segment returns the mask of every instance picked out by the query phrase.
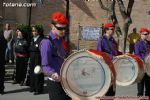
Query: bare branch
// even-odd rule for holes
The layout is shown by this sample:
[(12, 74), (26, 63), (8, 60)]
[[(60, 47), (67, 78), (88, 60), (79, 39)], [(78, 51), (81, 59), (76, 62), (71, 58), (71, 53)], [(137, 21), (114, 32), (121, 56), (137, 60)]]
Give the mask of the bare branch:
[(127, 11), (127, 14), (129, 17), (132, 11), (132, 8), (134, 4), (134, 0), (129, 0)]
[(121, 14), (124, 19), (128, 18), (127, 17), (126, 9), (125, 8), (124, 4), (122, 0), (117, 0)]
[(103, 9), (107, 11), (110, 11), (110, 9), (105, 6), (104, 5), (102, 1), (103, 0), (98, 0), (101, 7)]

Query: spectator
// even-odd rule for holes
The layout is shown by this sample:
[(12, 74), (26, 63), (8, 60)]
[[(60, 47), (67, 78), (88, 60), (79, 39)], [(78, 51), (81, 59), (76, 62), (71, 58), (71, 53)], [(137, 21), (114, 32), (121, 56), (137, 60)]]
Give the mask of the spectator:
[(40, 43), (42, 40), (44, 36), (43, 33), (43, 27), (41, 27), (37, 25), (33, 26), (32, 27), (32, 33), (33, 37), (31, 41), (29, 50), (30, 54), (30, 69), (29, 73), (30, 79), (30, 92), (34, 92), (34, 96), (35, 95), (39, 94), (43, 92), (44, 78), (44, 74), (42, 73), (36, 74), (35, 75), (34, 70), (37, 65), (41, 66), (41, 57), (39, 47)]
[(0, 31), (0, 94), (3, 94), (4, 92), (4, 83), (5, 69), (4, 65), (5, 63), (5, 53), (7, 45), (7, 41), (5, 39), (3, 35), (3, 31)]
[(28, 53), (28, 43), (25, 37), (27, 36), (24, 36), (28, 34), (26, 33), (25, 33), (23, 29), (18, 29), (16, 30), (17, 38), (15, 43), (15, 47), (16, 61), (16, 74), (15, 79), (13, 83), (13, 84), (17, 84), (18, 82), (21, 86), (25, 83), (24, 82), (26, 76), (27, 70)]
[(140, 39), (140, 36), (138, 32), (137, 34), (136, 28), (133, 28), (133, 32), (128, 35), (129, 47), (129, 53), (131, 53), (131, 55), (134, 51), (134, 46), (136, 42)]
[(10, 24), (6, 23), (8, 24), (5, 25), (4, 36), (7, 41), (7, 45), (5, 58), (6, 62), (13, 63), (14, 63), (14, 58), (13, 45), (14, 41), (13, 38), (14, 34), (12, 28), (11, 30)]

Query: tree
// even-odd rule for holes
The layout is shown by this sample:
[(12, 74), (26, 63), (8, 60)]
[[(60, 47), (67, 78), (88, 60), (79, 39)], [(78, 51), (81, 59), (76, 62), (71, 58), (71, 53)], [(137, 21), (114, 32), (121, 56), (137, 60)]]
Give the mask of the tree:
[[(123, 0), (108, 0), (106, 1), (110, 3), (110, 5), (108, 7), (103, 4), (105, 3), (101, 0), (99, 0), (99, 5), (100, 3), (101, 8), (107, 11), (109, 15), (109, 19), (114, 23), (116, 29), (115, 30), (117, 34), (118, 38), (120, 35), (123, 35), (124, 40), (123, 47), (123, 52), (126, 52), (126, 44), (128, 33), (129, 27), (132, 23), (131, 15), (133, 4), (134, 6), (134, 0), (128, 0), (128, 4), (127, 8), (125, 8)], [(124, 22), (122, 30), (121, 29), (119, 25), (118, 19), (117, 19), (115, 10), (116, 6), (116, 1), (119, 7), (120, 12), (122, 16)]]

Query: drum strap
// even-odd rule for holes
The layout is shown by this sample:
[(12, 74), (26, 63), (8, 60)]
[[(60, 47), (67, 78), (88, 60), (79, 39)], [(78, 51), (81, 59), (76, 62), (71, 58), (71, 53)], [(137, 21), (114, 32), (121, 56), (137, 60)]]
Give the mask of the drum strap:
[[(58, 58), (59, 57), (63, 59), (65, 58), (61, 56), (54, 42), (51, 37), (52, 36), (48, 36), (48, 38), (52, 44), (52, 45), (56, 50)], [(54, 54), (53, 56), (55, 56)]]

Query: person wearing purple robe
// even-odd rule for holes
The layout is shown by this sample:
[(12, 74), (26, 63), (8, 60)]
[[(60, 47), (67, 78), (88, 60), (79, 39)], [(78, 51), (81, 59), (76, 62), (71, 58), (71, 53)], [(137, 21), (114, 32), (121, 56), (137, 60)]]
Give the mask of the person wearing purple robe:
[[(108, 54), (110, 59), (112, 60), (114, 55), (115, 56), (122, 54), (119, 50), (118, 52), (118, 45), (114, 38), (113, 37), (114, 31), (114, 27), (113, 23), (105, 23), (103, 27), (104, 31), (104, 35), (102, 36), (98, 39), (97, 48), (98, 51), (104, 52)], [(108, 96), (114, 96), (115, 94), (115, 84), (111, 86), (110, 87), (108, 91), (105, 95)]]
[(66, 57), (66, 49), (64, 45), (62, 43), (63, 39), (62, 36), (64, 35), (68, 22), (68, 21), (64, 15), (60, 12), (56, 12), (52, 14), (51, 19), (52, 20), (51, 25), (51, 30), (48, 35), (48, 38), (43, 39), (40, 44), (41, 59), (41, 63), (44, 74), (48, 77), (47, 87), (49, 94), (49, 96), (50, 100), (71, 100), (69, 96), (65, 93), (61, 85), (60, 80), (61, 82), (60, 75), (60, 69), (65, 57)]
[[(144, 62), (145, 57), (148, 55), (148, 51), (150, 48), (150, 41), (147, 40), (148, 36), (150, 32), (148, 29), (143, 27), (143, 28), (140, 29), (140, 37), (141, 37), (136, 43), (134, 47), (135, 49), (135, 55), (136, 55), (142, 59)], [(137, 84), (138, 93), (136, 94), (139, 96), (143, 96), (144, 94), (144, 85), (145, 87), (145, 96), (148, 96), (150, 99), (150, 76), (148, 76), (145, 72), (145, 74), (142, 80), (140, 80), (142, 81)]]

